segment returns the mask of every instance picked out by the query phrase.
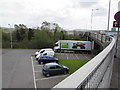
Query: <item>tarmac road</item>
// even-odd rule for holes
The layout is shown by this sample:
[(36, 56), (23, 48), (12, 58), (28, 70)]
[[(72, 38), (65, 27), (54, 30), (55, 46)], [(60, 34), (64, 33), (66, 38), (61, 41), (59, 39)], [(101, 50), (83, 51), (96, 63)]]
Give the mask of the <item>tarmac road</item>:
[(20, 50), (14, 49), (16, 50), (7, 49), (3, 49), (2, 52), (2, 88), (34, 88), (33, 81), (32, 67), (30, 57), (32, 53), (33, 55), (33, 51), (34, 52), (37, 50), (18, 49)]

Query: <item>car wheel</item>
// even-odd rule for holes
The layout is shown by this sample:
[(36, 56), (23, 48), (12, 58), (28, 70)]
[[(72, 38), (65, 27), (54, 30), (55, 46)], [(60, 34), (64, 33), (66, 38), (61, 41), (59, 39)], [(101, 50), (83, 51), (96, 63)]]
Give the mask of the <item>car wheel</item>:
[(51, 75), (48, 73), (47, 72), (46, 77), (49, 77)]
[(40, 64), (42, 63), (38, 61), (39, 65)]
[(64, 71), (64, 74), (67, 74), (67, 71)]
[(39, 63), (42, 64), (43, 64), (43, 62)]

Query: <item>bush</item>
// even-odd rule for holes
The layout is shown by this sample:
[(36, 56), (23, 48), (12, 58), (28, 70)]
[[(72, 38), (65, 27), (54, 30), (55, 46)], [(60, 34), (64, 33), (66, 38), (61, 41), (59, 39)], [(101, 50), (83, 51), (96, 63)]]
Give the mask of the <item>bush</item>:
[(2, 42), (2, 48), (10, 48), (10, 42), (9, 41), (6, 41)]

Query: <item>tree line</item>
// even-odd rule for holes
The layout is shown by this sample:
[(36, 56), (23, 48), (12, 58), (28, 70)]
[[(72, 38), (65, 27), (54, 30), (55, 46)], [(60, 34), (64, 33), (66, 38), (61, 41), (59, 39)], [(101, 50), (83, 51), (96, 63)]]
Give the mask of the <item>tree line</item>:
[[(12, 31), (12, 38), (13, 48), (25, 48), (29, 49), (28, 48), (36, 49), (40, 48), (38, 49), (43, 48), (53, 48), (56, 41), (61, 40), (70, 40), (72, 39), (77, 40), (81, 40), (80, 36), (78, 35), (69, 35), (68, 36), (67, 31), (63, 30), (57, 23), (50, 23), (45, 21), (45, 23), (44, 21), (39, 29), (39, 27), (37, 28), (28, 28), (26, 25), (22, 24), (18, 24), (20, 25), (15, 24), (14, 27), (14, 29), (16, 30)], [(2, 34), (2, 48), (10, 48), (10, 44), (11, 40), (10, 33), (3, 32), (5, 31), (3, 29)]]

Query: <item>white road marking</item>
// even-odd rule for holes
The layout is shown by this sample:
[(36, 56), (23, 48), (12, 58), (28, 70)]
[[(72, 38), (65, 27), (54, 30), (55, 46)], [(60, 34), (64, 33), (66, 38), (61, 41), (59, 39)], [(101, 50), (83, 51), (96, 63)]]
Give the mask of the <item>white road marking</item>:
[(82, 54), (77, 54), (77, 55), (80, 61), (81, 59), (82, 61), (82, 56), (83, 58)]
[(36, 79), (36, 81), (41, 80), (54, 79), (52, 78), (64, 77), (69, 75), (67, 74), (68, 75), (64, 75), (56, 76), (48, 77), (46, 78)]
[(34, 71), (35, 73), (38, 72), (42, 72), (42, 70), (40, 71)]
[(31, 55), (31, 59), (32, 65), (33, 73), (34, 85), (35, 90), (37, 90), (37, 87), (35, 78), (35, 74), (34, 71), (35, 73), (33, 61), (33, 57)]
[(33, 67), (43, 67), (43, 65), (36, 65)]
[(68, 60), (68, 54), (66, 54), (67, 58)]
[(84, 57), (89, 60), (89, 58), (85, 55), (83, 54)]
[(33, 62), (37, 62), (39, 61), (35, 61)]
[(78, 60), (80, 58), (76, 55), (78, 54), (73, 54), (75, 55)]

